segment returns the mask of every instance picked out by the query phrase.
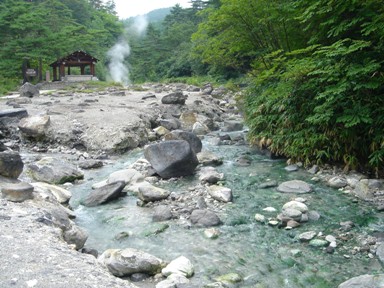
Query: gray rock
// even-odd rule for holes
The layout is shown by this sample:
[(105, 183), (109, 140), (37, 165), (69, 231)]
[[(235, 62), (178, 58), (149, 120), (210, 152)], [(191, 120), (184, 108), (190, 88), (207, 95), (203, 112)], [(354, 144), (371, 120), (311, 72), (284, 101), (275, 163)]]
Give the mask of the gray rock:
[(300, 194), (304, 193), (308, 193), (312, 191), (312, 187), (310, 185), (303, 181), (299, 180), (290, 180), (292, 181), (287, 181), (282, 183), (277, 187), (277, 191), (284, 193), (296, 193)]
[(170, 207), (163, 205), (162, 205), (154, 208), (154, 212), (152, 218), (153, 221), (156, 222), (166, 221), (172, 219), (173, 215)]
[(309, 241), (309, 246), (316, 247), (324, 247), (328, 245), (329, 244), (328, 241), (321, 239), (313, 239)]
[(321, 215), (316, 211), (311, 210), (311, 211), (308, 212), (308, 217), (310, 221), (318, 221), (320, 219)]
[(171, 140), (150, 145), (145, 148), (144, 155), (145, 157), (150, 163), (155, 170), (158, 175), (163, 178), (169, 178), (190, 175), (194, 173), (195, 169), (198, 164), (198, 160), (195, 153), (191, 148), (190, 144), (186, 141), (182, 140)]
[(195, 154), (201, 152), (202, 148), (202, 143), (200, 139), (194, 133), (186, 131), (180, 130), (175, 130), (165, 135), (164, 139), (167, 140), (183, 140), (187, 141), (190, 145)]
[(289, 165), (284, 168), (287, 172), (293, 172), (298, 170), (299, 169), (298, 165), (294, 164), (293, 165)]
[(41, 189), (46, 193), (52, 194), (52, 196), (61, 204), (67, 204), (72, 196), (72, 193), (69, 191), (61, 187), (42, 182), (36, 182), (31, 184), (35, 189), (36, 190)]
[(341, 188), (347, 186), (348, 184), (347, 180), (344, 177), (336, 176), (331, 178), (328, 181), (328, 185), (333, 188)]
[(73, 225), (70, 229), (63, 232), (63, 237), (65, 241), (69, 244), (71, 244), (75, 245), (76, 250), (78, 250), (82, 249), (88, 237), (88, 236), (87, 232), (83, 229), (75, 225)]
[(28, 97), (30, 98), (35, 96), (39, 96), (40, 94), (38, 87), (28, 82), (27, 82), (21, 86), (19, 90), (21, 98), (22, 97)]
[(198, 209), (193, 211), (190, 217), (190, 221), (194, 224), (198, 226), (206, 227), (217, 226), (221, 224), (221, 220), (220, 219), (215, 213), (208, 210), (200, 210)]
[(235, 158), (235, 163), (233, 163), (237, 166), (242, 167), (246, 167), (251, 165), (252, 160), (249, 156), (245, 155), (244, 155), (240, 157), (236, 159)]
[(292, 219), (297, 221), (301, 221), (302, 216), (302, 212), (296, 209), (291, 208), (287, 208), (282, 211), (282, 217), (280, 218), (284, 219), (282, 218), (287, 219), (285, 218)]
[(235, 121), (231, 120), (233, 121), (225, 121), (224, 123), (224, 127), (222, 129), (223, 132), (228, 132), (239, 131), (243, 129), (243, 123), (239, 121)]
[(49, 157), (45, 157), (40, 160), (28, 166), (28, 172), (32, 177), (35, 180), (52, 184), (62, 184), (68, 182), (73, 182), (76, 180), (84, 178), (84, 174), (74, 166), (69, 163), (57, 158)]
[(135, 273), (145, 273), (150, 275), (154, 275), (158, 273), (161, 269), (163, 261), (160, 259), (152, 255), (136, 249), (128, 248), (123, 250), (121, 249), (109, 249), (102, 253), (98, 259), (99, 262), (107, 267), (108, 270), (114, 275), (120, 277), (127, 276), (131, 275)]
[(316, 165), (314, 165), (307, 171), (312, 174), (316, 174), (319, 170), (319, 167)]
[(165, 276), (169, 276), (172, 274), (178, 274), (183, 275), (183, 276), (188, 278), (193, 276), (194, 272), (194, 267), (191, 261), (187, 258), (183, 256), (181, 256), (171, 261), (166, 267), (162, 269), (162, 274)]
[(186, 101), (187, 97), (185, 94), (184, 96), (182, 92), (174, 92), (164, 96), (161, 100), (162, 104), (175, 104), (184, 105)]
[(258, 188), (263, 189), (274, 187), (278, 186), (278, 185), (277, 181), (273, 180), (269, 180), (271, 181), (267, 181), (262, 183), (258, 185)]
[(22, 172), (23, 170), (24, 165), (22, 160), (20, 154), (16, 152), (9, 152), (5, 151), (7, 152), (0, 152), (0, 175), (9, 178), (13, 179), (17, 179)]
[(134, 184), (140, 182), (144, 180), (144, 176), (138, 171), (134, 169), (129, 168), (127, 169), (119, 170), (114, 172), (110, 174), (107, 180), (107, 183), (111, 183), (115, 182), (122, 181), (126, 184)]
[(298, 235), (298, 239), (303, 242), (312, 240), (317, 234), (315, 231), (307, 231), (309, 232), (300, 233), (302, 234)]
[(195, 122), (193, 125), (192, 129), (192, 133), (196, 134), (197, 135), (205, 135), (209, 133), (210, 131), (208, 127), (206, 125), (199, 122)]
[(354, 193), (360, 198), (364, 200), (370, 200), (374, 199), (375, 195), (374, 194), (377, 190), (382, 189), (384, 185), (382, 180), (372, 179), (363, 179), (359, 181), (354, 190)]
[(91, 207), (99, 205), (104, 204), (110, 201), (118, 198), (122, 196), (122, 191), (126, 184), (122, 181), (117, 181), (119, 182), (110, 183), (106, 185), (92, 191), (87, 196), (83, 201), (82, 204), (86, 206)]
[(34, 188), (33, 186), (25, 182), (21, 182), (17, 183), (10, 183), (3, 185), (2, 190), (1, 188), (3, 198), (9, 201), (16, 202), (22, 202), (28, 199), (32, 199), (33, 198), (33, 194)]
[(50, 123), (50, 116), (48, 115), (36, 115), (34, 116), (29, 116), (24, 118), (19, 121), (18, 127), (23, 134), (24, 136), (34, 138), (41, 138), (45, 136)]
[(231, 202), (233, 197), (232, 194), (232, 190), (229, 188), (217, 185), (213, 185), (208, 187), (208, 192), (212, 197), (214, 199), (223, 202), (228, 203), (226, 202)]
[(219, 237), (221, 233), (222, 232), (218, 229), (216, 228), (209, 228), (204, 230), (204, 236), (208, 238), (209, 239), (215, 239)]
[(82, 169), (86, 170), (93, 169), (101, 168), (103, 166), (103, 162), (100, 160), (88, 159), (90, 160), (85, 160), (79, 161), (78, 166)]
[(223, 162), (222, 158), (218, 156), (211, 152), (207, 151), (201, 151), (201, 152), (197, 154), (198, 162), (204, 166), (218, 166), (223, 164)]
[(178, 120), (174, 118), (170, 119), (164, 119), (160, 120), (160, 125), (170, 131), (180, 129), (181, 127), (181, 122)]
[[(191, 287), (189, 284), (190, 281), (184, 276), (180, 274), (171, 274), (168, 278), (156, 284), (155, 288), (166, 288), (185, 287)], [(184, 284), (188, 285), (186, 286), (180, 286)]]
[(28, 116), (28, 113), (26, 109), (22, 108), (14, 108), (16, 109), (2, 110), (0, 112), (0, 118), (16, 118), (21, 119)]
[(369, 275), (365, 274), (365, 275), (358, 276), (350, 279), (342, 283), (337, 287), (339, 288), (364, 288), (380, 288), (384, 287), (384, 274), (373, 275)]
[(139, 186), (138, 191), (138, 198), (145, 202), (150, 202), (159, 201), (165, 199), (170, 195), (170, 191), (157, 187), (156, 187), (150, 184), (145, 184), (147, 185), (143, 185)]
[(382, 243), (377, 247), (376, 251), (376, 255), (380, 261), (384, 264), (384, 243)]
[(204, 167), (200, 170), (199, 175), (200, 173), (199, 180), (203, 183), (215, 184), (219, 181), (223, 180), (224, 178), (224, 174), (222, 173), (217, 172), (214, 167)]

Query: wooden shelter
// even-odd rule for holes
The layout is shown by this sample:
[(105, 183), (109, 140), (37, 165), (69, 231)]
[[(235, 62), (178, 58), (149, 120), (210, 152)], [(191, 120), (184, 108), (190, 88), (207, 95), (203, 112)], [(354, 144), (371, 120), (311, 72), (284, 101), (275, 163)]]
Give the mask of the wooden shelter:
[[(57, 60), (50, 65), (53, 69), (53, 81), (62, 81), (66, 79), (66, 67), (67, 69), (67, 75), (71, 75), (71, 67), (80, 67), (80, 75), (89, 75), (90, 80), (92, 80), (92, 77), (95, 76), (95, 65), (97, 62), (99, 60), (83, 51), (78, 50), (80, 51), (76, 51), (69, 55)], [(90, 74), (85, 74), (85, 69), (88, 65), (89, 67)], [(85, 77), (79, 77), (82, 78), (87, 78)]]

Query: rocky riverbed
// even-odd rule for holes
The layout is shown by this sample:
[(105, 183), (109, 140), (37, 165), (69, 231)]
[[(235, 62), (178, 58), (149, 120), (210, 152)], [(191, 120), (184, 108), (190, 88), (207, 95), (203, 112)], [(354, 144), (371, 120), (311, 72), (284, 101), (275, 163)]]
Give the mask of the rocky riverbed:
[[(2, 243), (0, 253), (5, 261), (0, 270), (0, 286), (31, 287), (135, 287), (129, 280), (141, 287), (201, 287), (189, 281), (194, 273), (193, 263), (184, 256), (161, 260), (145, 251), (129, 248), (95, 251), (85, 246), (88, 232), (76, 225), (76, 215), (70, 205), (73, 187), (85, 182), (87, 171), (115, 163), (121, 153), (144, 148), (144, 157), (111, 173), (106, 179), (93, 185), (94, 191), (80, 201), (86, 206), (97, 206), (128, 194), (137, 196), (137, 206), (153, 210), (152, 222), (159, 223), (173, 221), (185, 229), (192, 227), (204, 227), (204, 236), (213, 239), (220, 237), (219, 225), (223, 222), (218, 215), (236, 200), (230, 188), (223, 186), (225, 175), (215, 168), (222, 163), (222, 158), (202, 148), (200, 139), (205, 138), (212, 145), (244, 145), (246, 132), (232, 94), (223, 88), (197, 87), (180, 84), (165, 85), (153, 84), (130, 88), (112, 87), (95, 91), (82, 84), (72, 91), (59, 86), (54, 89), (11, 96), (0, 100), (0, 121), (2, 142), (0, 168), (2, 195), (0, 210), (0, 238)], [(276, 188), (279, 193), (295, 194), (295, 197), (277, 209), (269, 207), (255, 211), (255, 225), (263, 225), (290, 230), (316, 221), (321, 215), (306, 205), (307, 199), (300, 195), (312, 192), (312, 185), (296, 179), (279, 183), (270, 179), (258, 184), (258, 189)], [(378, 213), (383, 210), (383, 182), (358, 173), (343, 173), (335, 167), (308, 167), (304, 169), (299, 162), (285, 167), (287, 174), (308, 169), (307, 174), (313, 174), (312, 182), (324, 183), (349, 197), (353, 196), (373, 204)], [(351, 247), (345, 257), (358, 253), (384, 261), (383, 226), (370, 236), (348, 232), (359, 223), (340, 222), (339, 232), (332, 235), (324, 235), (317, 231), (307, 231), (296, 236), (298, 241), (334, 254), (340, 243), (356, 236), (359, 246)], [(220, 276), (204, 287), (261, 287), (247, 282), (241, 274), (233, 273)], [(365, 276), (340, 284), (340, 287), (382, 287), (383, 276)], [(196, 171), (196, 176), (189, 188), (180, 194), (166, 188)], [(250, 165), (251, 158), (244, 155), (233, 160), (238, 168)], [(159, 224), (151, 233), (162, 233), (169, 224)], [(122, 232), (117, 238), (129, 237), (129, 232)]]

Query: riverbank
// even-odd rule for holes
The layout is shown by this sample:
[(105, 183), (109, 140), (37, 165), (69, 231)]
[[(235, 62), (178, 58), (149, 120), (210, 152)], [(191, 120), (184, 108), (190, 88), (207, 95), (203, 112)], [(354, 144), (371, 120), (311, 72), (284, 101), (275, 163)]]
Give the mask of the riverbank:
[[(3, 134), (7, 138), (5, 145), (9, 149), (19, 149), (27, 167), (48, 155), (59, 157), (77, 165), (84, 163), (114, 163), (115, 159), (112, 155), (143, 146), (150, 141), (161, 139), (168, 129), (180, 128), (193, 131), (197, 134), (202, 135), (218, 130), (223, 131), (237, 130), (231, 134), (226, 133), (212, 137), (207, 137), (213, 143), (244, 143), (244, 135), (240, 116), (237, 112), (231, 95), (222, 90), (222, 94), (213, 97), (211, 92), (207, 94), (198, 88), (184, 85), (148, 85), (139, 91), (117, 88), (96, 92), (85, 92), (52, 91), (30, 99), (17, 97), (2, 101), (0, 107), (5, 110), (10, 107), (27, 110), (30, 116), (49, 116), (48, 124), (43, 125), (42, 133), (31, 133), (29, 129), (21, 132), (17, 129), (18, 121), (9, 120), (9, 130)], [(2, 236), (11, 240), (13, 236), (11, 230), (13, 226), (22, 231), (25, 224), (28, 228), (24, 232), (33, 235), (29, 237), (21, 237), (18, 245), (28, 247), (30, 242), (38, 249), (45, 249), (40, 243), (45, 243), (42, 239), (44, 234), (52, 235), (49, 239), (52, 246), (47, 248), (68, 253), (73, 256), (80, 255), (81, 262), (99, 267), (93, 256), (83, 255), (73, 250), (73, 244), (67, 244), (61, 240), (66, 229), (57, 229), (58, 225), (47, 225), (47, 214), (53, 214), (46, 206), (46, 200), (53, 198), (35, 191), (34, 200), (27, 200), (19, 204), (3, 200), (4, 216), (0, 223), (8, 226), (0, 231), (7, 231)], [(379, 203), (382, 181), (365, 179), (364, 175), (356, 173), (345, 174), (333, 167), (311, 167), (308, 172), (313, 174), (313, 183), (323, 182), (348, 195), (357, 195), (356, 191), (360, 191), (363, 196), (372, 196), (371, 202)], [(193, 210), (194, 201), (204, 195), (204, 185), (200, 188), (188, 192), (176, 208), (181, 211), (178, 218), (182, 218)], [(381, 257), (374, 255), (383, 240), (378, 233), (376, 239), (361, 239), (362, 246), (357, 248), (355, 253), (369, 253), (369, 257)], [(26, 277), (15, 277), (7, 280), (31, 287), (46, 287), (37, 285), (46, 279), (38, 273), (27, 274)], [(173, 94), (176, 104), (162, 104), (162, 97), (182, 90), (182, 94)], [(42, 270), (51, 271), (52, 265), (57, 260), (38, 262)], [(299, 163), (285, 167), (290, 171), (304, 171)], [(243, 156), (237, 164), (246, 165), (249, 159)], [(120, 287), (119, 279), (114, 286), (94, 286), (90, 282), (90, 287)], [(19, 254), (15, 253), (15, 257), (11, 258), (8, 267), (18, 259)], [(81, 275), (80, 270), (88, 271), (87, 264), (86, 265), (73, 275)], [(1, 253), (14, 251), (9, 241), (6, 247), (11, 247)], [(60, 254), (52, 254), (49, 258), (65, 257)], [(73, 282), (65, 287), (82, 287)], [(24, 173), (19, 178), (27, 180), (30, 176)], [(170, 205), (175, 203), (172, 197), (165, 204)], [(73, 268), (71, 259), (64, 266)], [(219, 210), (224, 205), (213, 202)], [(73, 216), (67, 210), (65, 219)], [(39, 239), (37, 243), (31, 242), (30, 238)], [(106, 277), (103, 281), (109, 282), (111, 278)], [(44, 254), (35, 250), (38, 255)], [(239, 225), (243, 220), (239, 217)], [(36, 205), (40, 200), (42, 205)], [(52, 282), (57, 277), (53, 275)], [(71, 186), (67, 184), (68, 191)], [(34, 260), (30, 260), (33, 266)], [(38, 235), (34, 236), (35, 230)]]

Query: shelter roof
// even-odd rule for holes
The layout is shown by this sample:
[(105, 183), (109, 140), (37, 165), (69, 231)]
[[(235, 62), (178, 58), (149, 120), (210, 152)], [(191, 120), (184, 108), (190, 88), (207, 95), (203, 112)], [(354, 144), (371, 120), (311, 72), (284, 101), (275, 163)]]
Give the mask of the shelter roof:
[(78, 50), (62, 58), (58, 59), (54, 62), (48, 66), (55, 67), (59, 66), (63, 64), (66, 66), (81, 66), (81, 65), (93, 63), (98, 61), (98, 59), (83, 51), (79, 50)]

